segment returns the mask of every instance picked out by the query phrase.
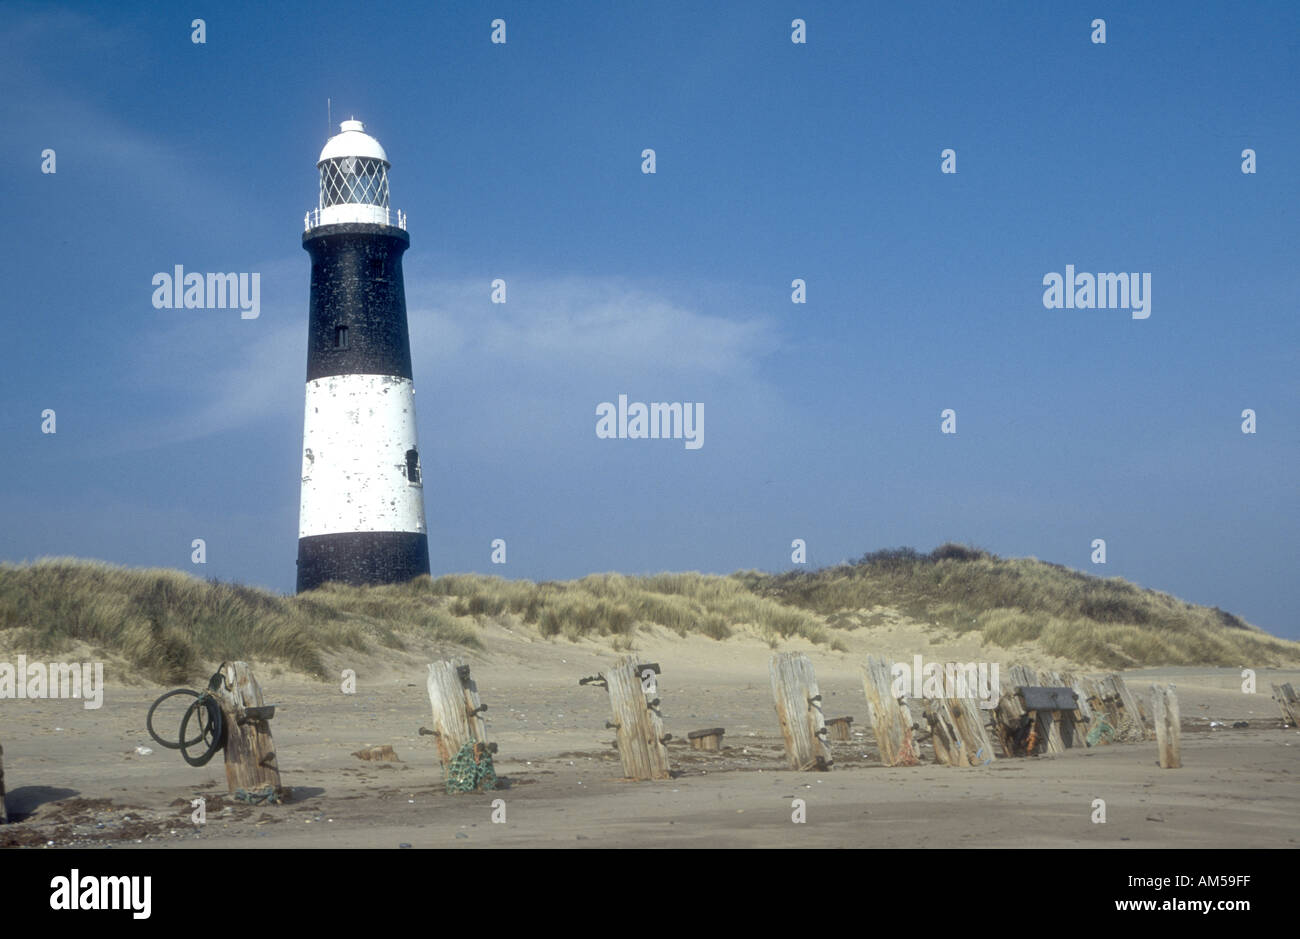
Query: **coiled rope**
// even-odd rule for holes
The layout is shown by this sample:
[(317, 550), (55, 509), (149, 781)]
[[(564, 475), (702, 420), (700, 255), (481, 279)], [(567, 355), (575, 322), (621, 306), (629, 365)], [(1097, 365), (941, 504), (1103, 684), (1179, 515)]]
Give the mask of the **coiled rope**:
[[(197, 767), (205, 766), (225, 744), (225, 729), (223, 712), (215, 693), (221, 689), (224, 681), (222, 674), (220, 670), (211, 677), (207, 689), (201, 692), (188, 689), (175, 689), (164, 694), (154, 701), (147, 714), (146, 725), (148, 732), (157, 743), (165, 748), (180, 750), (182, 756), (188, 764)], [(153, 725), (154, 715), (160, 704), (172, 697), (186, 695), (196, 698), (182, 716), (178, 737), (175, 742), (165, 739), (158, 734)], [(192, 739), (185, 736), (191, 720), (196, 720), (197, 734)], [(202, 743), (205, 748), (198, 756), (192, 756), (188, 750)]]

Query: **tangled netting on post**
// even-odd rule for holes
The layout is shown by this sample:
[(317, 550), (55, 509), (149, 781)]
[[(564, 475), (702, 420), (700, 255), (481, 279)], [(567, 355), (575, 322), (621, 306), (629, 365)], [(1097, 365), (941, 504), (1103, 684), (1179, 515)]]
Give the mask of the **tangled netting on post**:
[(252, 805), (267, 804), (283, 804), (284, 800), (281, 794), (277, 792), (273, 786), (269, 785), (263, 789), (250, 791), (240, 788), (236, 789), (233, 796), (234, 800)]
[(1108, 723), (1099, 718), (1086, 736), (1086, 744), (1090, 747), (1096, 746), (1099, 742), (1103, 741), (1109, 743), (1116, 739), (1116, 732)]
[(496, 787), (497, 780), (491, 756), (485, 744), (474, 740), (465, 744), (452, 760), (448, 768), (446, 778), (446, 791), (451, 792), (466, 792), (491, 790)]

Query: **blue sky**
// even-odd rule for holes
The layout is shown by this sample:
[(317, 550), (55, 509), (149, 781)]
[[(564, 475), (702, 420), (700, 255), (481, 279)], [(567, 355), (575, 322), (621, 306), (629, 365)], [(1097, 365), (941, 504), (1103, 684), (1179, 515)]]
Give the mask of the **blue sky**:
[[(596, 571), (787, 569), (795, 537), (816, 567), (886, 546), (971, 542), (1006, 556), (1030, 555), (1220, 606), (1280, 635), (1300, 638), (1297, 298), (1300, 5), (1224, 4), (493, 3), (146, 6), (7, 4), (0, 10), (1, 151), (8, 223), (0, 237), (6, 367), (0, 374), (0, 560), (64, 554), (162, 566), (289, 591), (294, 585), (309, 273), (300, 220), (317, 200), (316, 158), (334, 122), (355, 115), (389, 151), (393, 205), (407, 212), (412, 244), (404, 262), (433, 569), (561, 579)], [(261, 316), (243, 321), (236, 310), (154, 310), (151, 277), (180, 263), (188, 271), (261, 273)], [(705, 442), (596, 439), (596, 406), (623, 393), (633, 400), (705, 403)], [(1072, 263), (1079, 271), (1152, 273), (1151, 318), (1113, 309), (1045, 309), (1042, 279)], [(507, 565), (490, 564), (492, 539), (507, 539)], [(190, 564), (191, 539), (206, 539), (207, 565)], [(505, 278), (509, 302), (491, 304), (489, 283)], [(488, 41), (495, 17), (507, 20), (506, 45)], [(1106, 18), (1107, 43), (1090, 42), (1092, 18)], [(1107, 564), (1090, 563), (1092, 539), (1106, 539)], [(794, 17), (807, 20), (807, 44), (789, 41)], [(957, 174), (940, 173), (942, 149), (957, 151)], [(806, 279), (808, 303), (791, 303), (792, 279)], [(39, 432), (44, 408), (57, 411), (57, 434)], [(957, 411), (957, 434), (939, 432), (944, 408)], [(190, 42), (193, 17), (206, 19), (206, 44)], [(1257, 151), (1258, 173), (1240, 172), (1244, 148)], [(1240, 432), (1244, 408), (1257, 411), (1258, 433)], [(657, 173), (641, 173), (642, 149), (656, 150)], [(55, 149), (57, 173), (40, 172), (44, 149)]]

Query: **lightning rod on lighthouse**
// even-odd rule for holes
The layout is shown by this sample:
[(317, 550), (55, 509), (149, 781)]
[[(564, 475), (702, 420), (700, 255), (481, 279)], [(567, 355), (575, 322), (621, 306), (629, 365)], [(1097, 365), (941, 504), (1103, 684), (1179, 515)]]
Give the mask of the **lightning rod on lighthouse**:
[(347, 120), (327, 142), (318, 159), (320, 187), (318, 208), (307, 214), (302, 242), (312, 259), (297, 579), (299, 593), (330, 581), (359, 585), (401, 582), (430, 571), (401, 257), (409, 245), (405, 215), (389, 209), (388, 161), (385, 151), (358, 120)]

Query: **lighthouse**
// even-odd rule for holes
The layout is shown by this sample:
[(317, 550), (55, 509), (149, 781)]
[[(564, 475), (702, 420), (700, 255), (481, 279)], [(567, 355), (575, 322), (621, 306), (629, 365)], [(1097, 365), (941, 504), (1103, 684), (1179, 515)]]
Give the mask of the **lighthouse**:
[(296, 590), (303, 592), (330, 581), (361, 585), (401, 582), (430, 571), (410, 350), (401, 259), (409, 244), (405, 214), (389, 210), (388, 155), (358, 120), (347, 120), (325, 145), (318, 161), (320, 183), (318, 207), (306, 215), (302, 242), (311, 259), (310, 301)]

